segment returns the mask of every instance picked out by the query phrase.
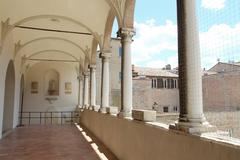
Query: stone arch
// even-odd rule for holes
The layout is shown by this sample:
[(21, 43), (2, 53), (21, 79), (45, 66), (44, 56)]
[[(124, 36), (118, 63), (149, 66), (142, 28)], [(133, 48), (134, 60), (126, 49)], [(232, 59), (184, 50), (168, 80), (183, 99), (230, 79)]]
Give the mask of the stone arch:
[(97, 49), (99, 45), (95, 40), (93, 40), (92, 45), (92, 51), (90, 61), (90, 65), (93, 64), (91, 65), (96, 65), (96, 59), (97, 53)]
[(8, 65), (6, 74), (5, 83), (4, 100), (3, 117), (2, 134), (3, 136), (8, 134), (13, 128), (14, 112), (14, 107), (15, 89), (15, 73), (14, 64), (12, 60), (11, 60)]
[(117, 18), (116, 19), (118, 23), (119, 28), (121, 28), (123, 23), (122, 20), (123, 22), (122, 18), (123, 20), (121, 10), (120, 8), (122, 7), (118, 8), (117, 6), (121, 6), (121, 2), (119, 1), (106, 0), (109, 5), (111, 9), (110, 11), (113, 16)]
[[(103, 50), (109, 50), (110, 48), (110, 43), (112, 31), (114, 21), (116, 17), (114, 14), (114, 11), (112, 10), (110, 10), (108, 16), (105, 26), (105, 30), (103, 42)], [(119, 24), (118, 22), (118, 27), (120, 28)]]
[(123, 22), (123, 27), (128, 28), (134, 28), (134, 16), (135, 4), (135, 0), (126, 0), (125, 5), (124, 17)]

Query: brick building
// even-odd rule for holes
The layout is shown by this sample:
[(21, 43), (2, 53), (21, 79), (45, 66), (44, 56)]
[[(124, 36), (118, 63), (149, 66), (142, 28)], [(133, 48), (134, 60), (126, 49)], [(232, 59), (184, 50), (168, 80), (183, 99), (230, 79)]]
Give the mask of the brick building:
[[(135, 108), (148, 109), (153, 109), (159, 112), (179, 112), (179, 105), (178, 76), (175, 71), (167, 66), (165, 68), (161, 69), (138, 67), (133, 66), (133, 102)], [(240, 110), (240, 63), (227, 63), (219, 62), (208, 70), (204, 70), (202, 78), (203, 86), (203, 101), (204, 111), (211, 111), (215, 112), (226, 111), (233, 111)]]
[(207, 111), (233, 111), (240, 110), (240, 64), (238, 63), (227, 63), (219, 62), (214, 66), (207, 71), (204, 71), (203, 78), (203, 98), (204, 110)]
[(158, 112), (178, 112), (179, 110), (179, 100), (178, 79), (178, 75), (171, 72), (171, 68), (168, 64), (165, 69), (157, 69), (151, 68), (137, 67), (133, 66), (133, 107), (135, 108), (148, 109), (152, 109), (157, 111)]

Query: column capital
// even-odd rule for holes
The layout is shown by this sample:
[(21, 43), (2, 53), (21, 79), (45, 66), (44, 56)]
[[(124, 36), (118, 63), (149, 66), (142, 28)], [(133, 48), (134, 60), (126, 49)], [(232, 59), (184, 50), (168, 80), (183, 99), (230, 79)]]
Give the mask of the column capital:
[(84, 72), (83, 75), (84, 77), (88, 77), (89, 76), (89, 72)]
[(96, 65), (94, 64), (92, 64), (87, 67), (90, 69), (96, 69)]
[(131, 38), (132, 40), (132, 38), (136, 33), (135, 29), (133, 28), (120, 28), (118, 32), (117, 31), (117, 36), (123, 38)]
[(105, 51), (107, 52), (101, 52), (99, 56), (101, 58), (108, 58), (108, 60), (111, 56), (113, 54), (109, 51)]
[(83, 75), (79, 75), (77, 78), (80, 80), (83, 80), (84, 76), (83, 78)]

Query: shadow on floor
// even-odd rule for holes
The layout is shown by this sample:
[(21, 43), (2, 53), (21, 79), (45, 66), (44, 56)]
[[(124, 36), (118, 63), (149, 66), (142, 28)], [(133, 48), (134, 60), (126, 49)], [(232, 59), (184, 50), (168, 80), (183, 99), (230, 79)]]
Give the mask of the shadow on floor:
[(98, 138), (96, 138), (92, 132), (82, 125), (80, 124), (76, 124), (76, 126), (81, 133), (84, 137), (90, 144), (94, 150), (98, 155), (101, 159), (102, 160), (118, 160), (116, 156), (101, 142)]

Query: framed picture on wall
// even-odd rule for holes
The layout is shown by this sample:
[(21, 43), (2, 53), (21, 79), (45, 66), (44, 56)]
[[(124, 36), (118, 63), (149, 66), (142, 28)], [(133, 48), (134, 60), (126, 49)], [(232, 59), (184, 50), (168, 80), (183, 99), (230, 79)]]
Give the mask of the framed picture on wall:
[(72, 92), (72, 83), (70, 82), (65, 82), (65, 94), (71, 94)]

